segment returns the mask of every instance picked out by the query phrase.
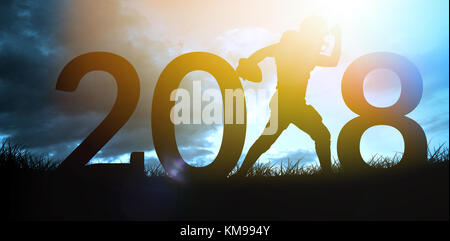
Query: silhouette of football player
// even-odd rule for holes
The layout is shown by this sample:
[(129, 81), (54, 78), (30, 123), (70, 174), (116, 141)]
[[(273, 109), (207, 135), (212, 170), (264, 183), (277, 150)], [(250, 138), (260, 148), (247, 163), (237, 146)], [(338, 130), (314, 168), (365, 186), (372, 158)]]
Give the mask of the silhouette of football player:
[[(318, 112), (311, 106), (306, 104), (305, 97), (308, 81), (310, 77), (310, 73), (316, 66), (333, 67), (337, 66), (340, 57), (341, 49), (341, 31), (339, 26), (334, 26), (331, 30), (335, 40), (334, 48), (330, 56), (325, 55), (321, 53), (325, 44), (325, 37), (329, 34), (326, 22), (320, 17), (313, 16), (307, 18), (301, 23), (299, 31), (286, 31), (282, 36), (280, 42), (266, 47), (257, 51), (248, 58), (241, 59), (238, 66), (237, 71), (240, 76), (251, 81), (259, 82), (261, 77), (260, 70), (257, 64), (267, 57), (274, 57), (276, 61), (278, 82), (277, 84), (278, 104), (278, 127), (275, 133), (271, 135), (261, 135), (250, 148), (240, 169), (236, 172), (235, 176), (245, 176), (248, 171), (261, 155), (267, 151), (285, 129), (292, 123), (305, 132), (315, 141), (315, 147), (321, 167), (322, 174), (331, 172), (330, 133), (327, 128), (322, 122), (322, 119)], [(271, 111), (273, 113), (273, 106), (271, 102)], [(275, 101), (273, 96), (271, 101)]]

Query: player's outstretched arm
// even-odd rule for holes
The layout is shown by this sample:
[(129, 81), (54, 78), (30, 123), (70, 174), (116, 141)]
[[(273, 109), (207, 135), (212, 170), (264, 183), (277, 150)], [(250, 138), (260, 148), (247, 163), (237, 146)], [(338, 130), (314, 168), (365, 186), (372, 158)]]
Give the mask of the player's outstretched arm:
[(252, 55), (247, 59), (253, 63), (258, 63), (260, 62), (267, 57), (273, 57), (275, 54), (276, 44), (272, 44), (274, 45), (270, 45), (259, 50), (252, 54)]
[(334, 48), (330, 56), (323, 55), (319, 55), (317, 66), (329, 67), (333, 67), (337, 66), (340, 58), (341, 52), (341, 31), (340, 27), (337, 25), (333, 27), (331, 31), (334, 36), (335, 40)]

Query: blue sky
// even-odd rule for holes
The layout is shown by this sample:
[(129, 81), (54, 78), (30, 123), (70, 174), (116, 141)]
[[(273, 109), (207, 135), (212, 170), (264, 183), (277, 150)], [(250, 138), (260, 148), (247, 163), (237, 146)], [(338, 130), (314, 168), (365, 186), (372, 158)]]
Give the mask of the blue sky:
[[(96, 155), (94, 162), (127, 162), (131, 151), (145, 151), (147, 160), (157, 162), (151, 138), (150, 117), (152, 95), (155, 83), (163, 68), (175, 57), (191, 51), (206, 51), (219, 55), (235, 67), (240, 59), (269, 44), (277, 42), (284, 31), (297, 28), (303, 19), (311, 15), (322, 15), (330, 25), (341, 24), (343, 31), (343, 53), (338, 68), (318, 68), (312, 73), (307, 94), (307, 102), (317, 109), (332, 134), (332, 153), (336, 158), (336, 140), (342, 126), (356, 116), (344, 104), (340, 90), (341, 78), (347, 66), (357, 57), (371, 52), (388, 51), (403, 55), (417, 66), (423, 77), (424, 91), (419, 107), (407, 115), (423, 126), (431, 148), (448, 142), (449, 76), (449, 25), (448, 1), (381, 0), (313, 1), (207, 1), (203, 0), (186, 2), (178, 0), (168, 2), (154, 1), (84, 1), (58, 1), (44, 6), (32, 1), (6, 1), (1, 4), (0, 53), (0, 91), (3, 99), (0, 103), (0, 136), (22, 144), (35, 153), (46, 153), (63, 160), (106, 115), (114, 102), (115, 88), (110, 76), (100, 73), (91, 73), (86, 76), (75, 93), (59, 93), (54, 88), (57, 76), (62, 67), (75, 56), (92, 51), (109, 51), (127, 58), (137, 70), (141, 79), (141, 98), (135, 114), (116, 136)], [(177, 126), (177, 139), (182, 156), (192, 164), (205, 164), (212, 161), (220, 146), (222, 129), (220, 125), (212, 126)], [(314, 142), (305, 134), (291, 125), (269, 151), (259, 159), (263, 162), (273, 160), (302, 159), (304, 164), (315, 163)], [(365, 132), (360, 150), (365, 157), (375, 154), (392, 155), (403, 150), (403, 140), (395, 129), (387, 127), (374, 127)], [(383, 82), (375, 73), (366, 83), (366, 97), (375, 104), (384, 105), (392, 104), (400, 90), (394, 76)], [(263, 83), (242, 82), (245, 90), (263, 88), (273, 94), (276, 84), (276, 71), (273, 60), (267, 59), (260, 65), (263, 72)], [(248, 124), (247, 137), (242, 157), (260, 134), (265, 124)], [(182, 87), (189, 87), (191, 79), (201, 79), (206, 87), (217, 87), (213, 79), (206, 73), (193, 73), (183, 80)], [(268, 119), (268, 98), (248, 108), (249, 115), (260, 113)]]

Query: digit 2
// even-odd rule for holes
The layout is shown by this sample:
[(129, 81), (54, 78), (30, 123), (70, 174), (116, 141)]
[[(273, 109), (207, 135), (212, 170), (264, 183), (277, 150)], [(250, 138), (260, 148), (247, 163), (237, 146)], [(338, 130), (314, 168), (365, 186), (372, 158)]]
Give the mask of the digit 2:
[(140, 93), (140, 81), (137, 73), (133, 66), (124, 58), (118, 55), (106, 52), (91, 52), (79, 56), (70, 61), (62, 70), (57, 80), (56, 89), (63, 91), (72, 92), (76, 90), (82, 78), (88, 73), (94, 71), (105, 71), (113, 76), (117, 85), (117, 95), (115, 103), (110, 112), (106, 117), (89, 135), (59, 166), (59, 170), (69, 170), (82, 168), (117, 132), (128, 120), (133, 113), (137, 105)]

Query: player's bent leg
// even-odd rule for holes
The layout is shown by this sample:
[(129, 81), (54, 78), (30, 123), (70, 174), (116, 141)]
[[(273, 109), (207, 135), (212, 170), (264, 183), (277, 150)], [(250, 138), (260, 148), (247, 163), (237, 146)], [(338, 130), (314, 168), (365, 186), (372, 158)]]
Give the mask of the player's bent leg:
[(331, 136), (329, 131), (323, 123), (320, 115), (313, 107), (308, 105), (299, 111), (298, 115), (295, 122), (296, 126), (300, 129), (309, 134), (311, 138), (315, 141), (315, 147), (316, 151), (321, 167), (321, 173), (331, 173), (331, 159), (330, 140)]
[(261, 135), (250, 148), (240, 168), (234, 175), (235, 176), (246, 176), (248, 171), (262, 154), (266, 152), (276, 140), (279, 136), (281, 133), (281, 131), (278, 131), (278, 132), (272, 135)]
[(331, 152), (330, 148), (331, 140), (330, 142), (331, 137), (330, 133), (326, 127), (325, 125), (321, 124), (320, 127), (318, 125), (316, 132), (312, 137), (315, 142), (315, 147), (316, 151), (320, 164), (321, 168), (321, 172), (325, 174), (329, 174), (332, 172), (331, 161)]

